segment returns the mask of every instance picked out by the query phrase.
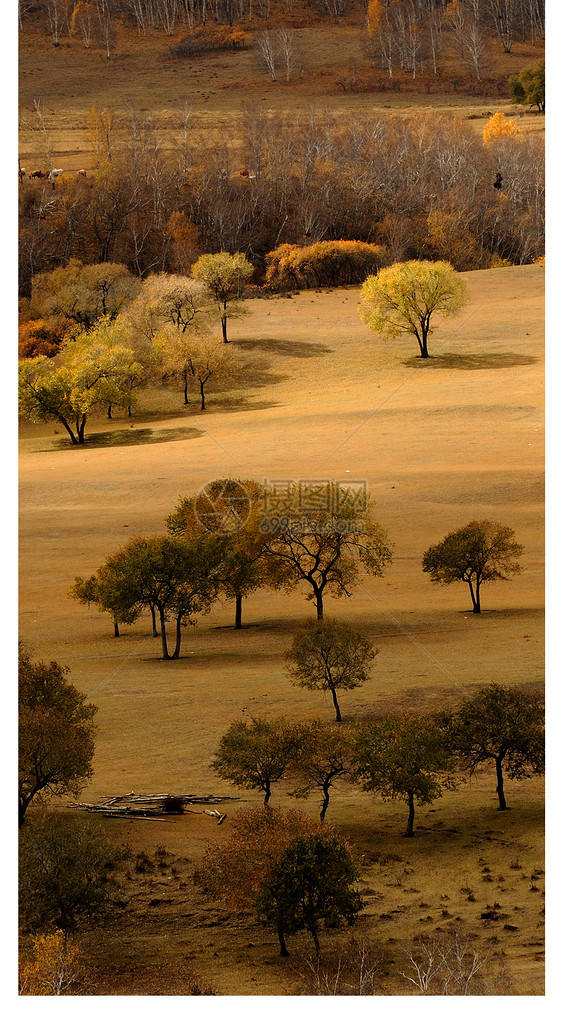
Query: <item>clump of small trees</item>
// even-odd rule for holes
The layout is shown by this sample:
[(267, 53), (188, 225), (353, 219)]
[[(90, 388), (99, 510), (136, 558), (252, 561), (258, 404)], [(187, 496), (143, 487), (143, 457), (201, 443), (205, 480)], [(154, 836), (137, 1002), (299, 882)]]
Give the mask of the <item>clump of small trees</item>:
[(290, 244), (282, 244), (267, 254), (265, 282), (273, 290), (282, 290), (318, 288), (324, 286), (356, 285), (362, 283), (368, 276), (376, 273), (385, 261), (387, 255), (384, 247), (374, 244), (348, 240), (319, 241), (305, 246)]
[(348, 847), (331, 828), (318, 826), (299, 811), (284, 811), (271, 808), (241, 811), (233, 820), (234, 828), (227, 842), (209, 847), (196, 877), (200, 886), (214, 897), (224, 900), (234, 910), (252, 909), (262, 923), (275, 931), (278, 937), (281, 957), (288, 957), (286, 937), (302, 930), (309, 932), (314, 942), (316, 953), (320, 952), (319, 933), (321, 926), (336, 927), (345, 922), (351, 925), (362, 906), (360, 894), (353, 886), (359, 874)]

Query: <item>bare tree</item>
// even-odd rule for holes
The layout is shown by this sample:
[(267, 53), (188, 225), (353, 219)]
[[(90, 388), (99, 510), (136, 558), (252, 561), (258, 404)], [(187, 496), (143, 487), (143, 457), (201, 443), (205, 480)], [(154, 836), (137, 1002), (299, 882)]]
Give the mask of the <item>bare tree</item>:
[(256, 34), (256, 41), (257, 47), (261, 58), (271, 76), (272, 81), (276, 82), (276, 65), (277, 49), (273, 36), (267, 31)]
[(298, 49), (295, 36), (295, 32), (291, 29), (286, 27), (279, 30), (276, 34), (276, 38), (279, 54), (285, 66), (286, 81), (289, 82), (291, 74), (295, 67), (298, 57)]
[(68, 6), (65, 0), (44, 0), (45, 10), (50, 33), (52, 37), (54, 46), (58, 47), (60, 44), (60, 39), (65, 28), (68, 29)]

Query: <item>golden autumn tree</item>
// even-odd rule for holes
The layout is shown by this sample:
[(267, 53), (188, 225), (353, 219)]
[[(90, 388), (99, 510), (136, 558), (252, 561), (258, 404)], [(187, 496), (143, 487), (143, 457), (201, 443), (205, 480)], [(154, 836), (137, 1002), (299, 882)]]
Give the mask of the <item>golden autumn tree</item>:
[(507, 119), (504, 113), (497, 111), (485, 125), (482, 136), (485, 145), (499, 138), (510, 138), (517, 139), (521, 134), (521, 132), (515, 123), (515, 119)]
[(28, 996), (67, 995), (80, 995), (86, 993), (89, 985), (82, 952), (79, 946), (69, 941), (63, 930), (59, 929), (52, 933), (35, 935), (32, 939), (33, 949), (31, 958), (23, 962), (19, 978), (19, 994)]

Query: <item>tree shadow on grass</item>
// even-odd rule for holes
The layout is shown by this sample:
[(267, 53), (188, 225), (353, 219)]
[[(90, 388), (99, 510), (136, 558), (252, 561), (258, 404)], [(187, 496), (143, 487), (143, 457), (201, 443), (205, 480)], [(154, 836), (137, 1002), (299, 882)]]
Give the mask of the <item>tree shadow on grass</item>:
[(333, 354), (333, 350), (327, 346), (316, 342), (293, 340), (267, 339), (238, 339), (235, 344), (242, 349), (255, 350), (272, 353), (283, 356), (298, 358), (312, 358), (329, 354)]
[(422, 364), (424, 368), (448, 370), (462, 370), (466, 371), (477, 370), (503, 369), (530, 365), (538, 361), (538, 357), (508, 352), (504, 353), (496, 353), (464, 354), (446, 353), (433, 356), (423, 360), (419, 357), (413, 357), (403, 361), (403, 365), (410, 369), (419, 368)]
[(139, 428), (132, 426), (127, 429), (116, 430), (87, 434), (83, 445), (72, 445), (68, 437), (53, 441), (52, 446), (41, 449), (39, 453), (69, 449), (97, 448), (155, 443), (194, 439), (205, 435), (203, 430), (190, 427), (182, 427), (161, 429)]

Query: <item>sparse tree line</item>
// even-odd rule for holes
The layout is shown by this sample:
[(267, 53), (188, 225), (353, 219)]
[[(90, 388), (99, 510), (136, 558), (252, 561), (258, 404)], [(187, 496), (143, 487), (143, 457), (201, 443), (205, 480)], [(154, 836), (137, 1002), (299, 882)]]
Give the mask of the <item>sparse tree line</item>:
[[(145, 611), (150, 611), (153, 637), (161, 636), (163, 659), (179, 659), (183, 628), (199, 612), (206, 613), (221, 594), (235, 602), (235, 629), (242, 626), (242, 602), (257, 589), (267, 587), (288, 592), (301, 586), (316, 610), (316, 621), (324, 621), (326, 596), (349, 597), (366, 574), (379, 577), (392, 560), (392, 545), (384, 528), (376, 521), (368, 502), (359, 516), (354, 505), (313, 503), (313, 495), (322, 496), (322, 488), (309, 484), (311, 504), (304, 514), (284, 505), (282, 523), (271, 525), (272, 504), (265, 488), (250, 480), (222, 479), (209, 483), (203, 496), (181, 498), (174, 512), (166, 519), (167, 535), (135, 536), (88, 578), (77, 577), (70, 593), (73, 598), (109, 614), (117, 637), (120, 625), (134, 624)], [(474, 614), (481, 612), (480, 594), (483, 583), (508, 579), (522, 570), (518, 561), (524, 550), (510, 527), (487, 520), (473, 520), (427, 550), (422, 559), (423, 569), (435, 583), (467, 583)], [(248, 500), (244, 525), (231, 528), (232, 506), (242, 487)], [(336, 682), (320, 668), (317, 677), (322, 688), (331, 690), (337, 718), (341, 720), (336, 693), (341, 678), (346, 687), (346, 669)], [(336, 649), (329, 639), (331, 627), (323, 622), (317, 635), (328, 638), (322, 649), (328, 659)], [(358, 658), (368, 659), (369, 651), (360, 639), (355, 648)], [(175, 630), (175, 648), (169, 653), (169, 624)], [(210, 504), (208, 517), (202, 516), (201, 499)], [(349, 651), (353, 636), (344, 637)], [(305, 667), (311, 681), (310, 659)], [(350, 671), (357, 674), (357, 658)]]
[[(227, 0), (19, 0), (19, 24), (24, 29), (27, 19), (40, 17), (56, 47), (64, 36), (77, 35), (88, 49), (97, 38), (108, 34), (107, 21), (113, 29), (118, 24), (149, 37), (158, 32), (170, 37), (179, 31), (215, 24), (235, 25), (241, 24), (250, 29), (281, 20), (290, 23), (296, 18), (300, 27), (316, 18), (330, 18), (336, 26), (342, 20), (366, 21), (370, 35), (384, 21), (384, 30), (404, 62), (405, 55), (422, 46), (434, 57), (439, 54), (442, 33), (455, 33), (460, 20), (467, 28), (473, 23), (489, 37), (496, 39), (507, 53), (514, 42), (543, 39), (545, 30), (545, 0), (370, 0)], [(419, 37), (416, 43), (412, 37), (414, 32)]]
[[(235, 721), (222, 737), (211, 767), (234, 785), (263, 791), (265, 807), (241, 810), (233, 819), (229, 838), (208, 848), (195, 879), (202, 889), (235, 910), (251, 911), (278, 936), (281, 956), (288, 957), (286, 938), (302, 930), (309, 932), (314, 944), (316, 974), (329, 973), (322, 961), (319, 930), (353, 924), (364, 903), (355, 885), (360, 872), (348, 845), (324, 819), (335, 781), (353, 782), (385, 799), (400, 799), (409, 807), (405, 837), (413, 835), (415, 805), (426, 805), (457, 785), (457, 770), (471, 774), (482, 766), (495, 765), (499, 810), (505, 810), (504, 775), (516, 780), (544, 773), (544, 708), (536, 692), (492, 683), (472, 693), (454, 710), (421, 715), (400, 712), (336, 726), (314, 721), (289, 722), (286, 718)], [(65, 818), (39, 809), (28, 815), (29, 804), (50, 795), (78, 794), (92, 772), (95, 707), (65, 678), (68, 671), (55, 662), (38, 662), (22, 647), (19, 668), (20, 720), (19, 781), (21, 838), (19, 887), (22, 928), (29, 931), (55, 927), (57, 932), (33, 937), (33, 959), (23, 965), (21, 992), (42, 993), (86, 992), (88, 981), (80, 949), (68, 944), (67, 935), (78, 927), (81, 918), (98, 912), (119, 894), (114, 872), (130, 854), (127, 849), (112, 846), (103, 833), (77, 817)], [(301, 811), (270, 807), (271, 786), (285, 778), (294, 797), (305, 798), (317, 791), (322, 800), (318, 824)], [(424, 993), (431, 991), (418, 975), (431, 971), (424, 948), (438, 946), (427, 939), (407, 954), (412, 967), (401, 973)], [(302, 655), (303, 639), (289, 654), (302, 676), (315, 670), (309, 649), (315, 649), (317, 662), (324, 657), (325, 641), (309, 632), (308, 655)], [(341, 626), (332, 659), (336, 668), (351, 654), (356, 660), (357, 639), (349, 641), (349, 629)], [(460, 985), (447, 962), (438, 968), (452, 974), (445, 985), (434, 982), (433, 991), (458, 992)], [(469, 959), (469, 977), (461, 976), (465, 994), (478, 967)], [(446, 948), (467, 950), (457, 933), (456, 941), (440, 943)], [(369, 989), (362, 979), (360, 991), (375, 991), (372, 978)], [(370, 660), (362, 653), (359, 670)]]
[[(325, 241), (347, 241), (384, 247), (387, 263), (409, 259), (448, 259), (458, 271), (488, 267), (496, 263), (527, 263), (544, 254), (544, 193), (543, 138), (536, 132), (497, 132), (484, 140), (459, 119), (433, 114), (416, 115), (410, 119), (365, 115), (358, 119), (313, 108), (302, 114), (269, 113), (248, 104), (241, 113), (232, 136), (218, 148), (199, 135), (196, 118), (187, 111), (171, 134), (163, 135), (154, 119), (136, 115), (125, 118), (107, 109), (92, 109), (89, 116), (94, 168), (83, 175), (63, 171), (53, 180), (22, 177), (20, 188), (20, 294), (30, 297), (34, 276), (67, 264), (74, 257), (87, 264), (119, 262), (140, 278), (157, 272), (186, 273), (201, 253), (243, 252), (261, 277), (269, 262), (273, 275), (281, 252), (296, 246), (296, 257), (307, 258), (301, 251)], [(47, 114), (39, 103), (23, 128), (42, 152), (45, 170), (54, 168)], [(313, 262), (304, 272), (309, 285), (318, 259), (310, 249)], [(501, 189), (493, 187), (500, 173)]]

